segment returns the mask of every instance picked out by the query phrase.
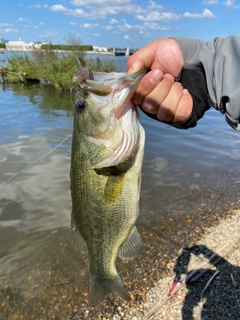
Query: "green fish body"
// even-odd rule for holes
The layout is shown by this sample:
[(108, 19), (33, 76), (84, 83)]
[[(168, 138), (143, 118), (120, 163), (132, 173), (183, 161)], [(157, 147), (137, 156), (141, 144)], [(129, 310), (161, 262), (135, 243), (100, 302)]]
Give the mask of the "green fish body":
[(72, 221), (72, 233), (75, 246), (83, 253), (88, 253), (90, 262), (89, 283), (89, 306), (97, 305), (105, 298), (106, 294), (113, 292), (124, 299), (129, 300), (129, 294), (123, 284), (115, 266), (115, 261), (118, 254), (123, 259), (132, 259), (142, 253), (142, 241), (135, 225), (138, 215), (141, 178), (141, 170), (144, 151), (145, 133), (140, 123), (137, 108), (130, 100), (145, 71), (144, 69), (132, 75), (127, 75), (123, 73), (91, 73), (95, 80), (81, 76), (81, 69), (75, 77), (77, 84), (75, 99), (74, 124), (72, 146), (71, 169)]

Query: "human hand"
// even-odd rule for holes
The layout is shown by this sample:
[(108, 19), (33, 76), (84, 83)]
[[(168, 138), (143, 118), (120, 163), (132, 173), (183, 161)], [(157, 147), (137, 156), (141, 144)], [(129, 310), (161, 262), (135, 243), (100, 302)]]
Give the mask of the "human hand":
[(140, 105), (145, 112), (152, 114), (156, 114), (157, 118), (161, 121), (177, 123), (184, 121), (188, 118), (192, 111), (193, 105), (193, 101), (191, 96), (186, 89), (184, 89), (180, 83), (174, 81), (174, 77), (178, 77), (184, 65), (184, 61), (181, 49), (177, 42), (173, 39), (167, 38), (153, 41), (135, 53), (128, 59), (127, 67), (129, 75), (143, 68), (151, 69), (142, 79), (132, 99), (135, 104)]

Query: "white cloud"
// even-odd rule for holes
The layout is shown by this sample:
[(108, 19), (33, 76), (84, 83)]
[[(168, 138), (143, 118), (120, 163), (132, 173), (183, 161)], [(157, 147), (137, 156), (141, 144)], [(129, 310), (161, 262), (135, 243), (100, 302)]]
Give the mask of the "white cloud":
[(233, 0), (228, 0), (224, 2), (224, 5), (230, 7), (234, 6), (234, 2), (236, 1)]
[(72, 26), (75, 26), (79, 24), (76, 22), (70, 22), (71, 27)]
[(50, 7), (50, 10), (53, 11), (66, 12), (71, 11), (66, 7), (65, 7), (62, 5), (54, 5)]
[[(54, 5), (50, 7), (50, 11), (57, 11), (67, 15), (71, 15), (77, 17), (82, 17), (86, 19), (101, 19), (105, 18), (109, 15), (122, 14), (127, 14), (132, 15), (130, 14), (140, 13), (144, 11), (140, 6), (135, 4), (130, 4), (131, 0), (113, 0), (115, 1), (109, 0), (73, 0), (71, 3), (76, 6), (82, 7), (78, 9), (70, 9), (60, 4)], [(81, 9), (86, 7), (86, 10)]]
[(134, 26), (130, 25), (129, 24), (125, 22), (123, 25), (118, 25), (118, 29), (121, 31), (126, 31), (131, 29), (135, 29), (139, 27), (138, 26)]
[(174, 13), (168, 12), (151, 11), (144, 15), (138, 15), (137, 13), (136, 17), (135, 15), (136, 19), (143, 21), (165, 21), (178, 20), (181, 16)]
[(151, 37), (151, 33), (149, 32), (145, 32), (147, 31), (140, 30), (139, 34), (145, 37)]
[(147, 36), (151, 35), (150, 34), (149, 30), (153, 30), (154, 31), (158, 30), (165, 31), (170, 29), (170, 27), (160, 25), (155, 22), (145, 22), (141, 25), (138, 24), (134, 25), (130, 25), (126, 22), (125, 21), (123, 25), (118, 25), (118, 29), (122, 32), (125, 31), (135, 30), (139, 30), (139, 34)]
[(19, 22), (26, 22), (27, 20), (28, 19), (24, 18), (21, 17), (16, 20)]
[(131, 25), (124, 21), (125, 22), (121, 25), (118, 25), (117, 28), (121, 31), (138, 30), (142, 33), (140, 34), (147, 33), (147, 32), (149, 29), (154, 30), (161, 30), (163, 31), (171, 29), (169, 28), (171, 27), (159, 25), (158, 23), (154, 22), (145, 22), (142, 24)]
[(185, 12), (183, 15), (183, 17), (190, 18), (215, 18), (214, 14), (209, 10), (208, 9), (204, 9), (203, 13), (197, 14), (199, 13), (195, 13)]
[(72, 0), (71, 3), (72, 5), (86, 7), (94, 7), (99, 6), (97, 7), (108, 6), (122, 6), (130, 3), (132, 1), (130, 0), (117, 0), (111, 1), (113, 0), (86, 0)]
[(53, 37), (57, 37), (58, 36), (58, 32), (46, 32), (44, 33), (39, 35), (40, 38), (49, 39), (50, 38), (51, 39)]
[(235, 5), (235, 1), (233, 0), (228, 0), (224, 2), (224, 4), (225, 6), (233, 8), (238, 9), (240, 8), (240, 5)]
[(40, 25), (45, 25), (45, 23), (44, 22), (40, 22)]
[(216, 0), (209, 0), (205, 1), (202, 1), (202, 4), (209, 5), (213, 5), (218, 4), (218, 1)]
[(96, 37), (100, 37), (102, 35), (100, 34), (95, 33), (94, 36)]
[(151, 0), (149, 2), (149, 4), (147, 8), (149, 9), (162, 10), (164, 7), (161, 5), (159, 5), (155, 2)]
[(109, 23), (111, 24), (115, 24), (119, 23), (119, 21), (113, 18), (114, 19), (111, 19)]
[(86, 23), (82, 25), (79, 26), (82, 28), (89, 29), (93, 29), (99, 26), (97, 25), (99, 24), (92, 24)]
[(123, 39), (130, 41), (128, 40), (133, 41), (138, 41), (140, 40), (136, 38), (132, 38), (127, 34), (123, 36)]
[(154, 22), (150, 23), (151, 22), (147, 22), (143, 24), (142, 29), (145, 30), (143, 29), (148, 30), (148, 29), (155, 30), (163, 30), (163, 31), (171, 29), (169, 28), (171, 27), (163, 26), (162, 26)]
[(0, 23), (0, 27), (13, 27), (13, 25), (12, 24), (4, 23)]
[[(56, 12), (62, 12), (64, 14), (76, 17), (82, 17), (86, 19), (97, 18), (97, 16), (90, 14), (87, 13), (81, 9), (74, 9), (76, 10), (69, 9), (66, 7), (62, 5), (54, 5), (50, 7), (50, 10)], [(101, 18), (101, 16), (98, 17), (99, 18)]]
[(0, 29), (0, 33), (4, 34), (7, 33), (17, 33), (20, 31), (18, 29), (10, 28), (6, 28), (4, 29)]
[(28, 5), (28, 8), (31, 8), (29, 9), (34, 8), (41, 8), (41, 5), (37, 4), (35, 5)]
[(113, 26), (108, 26), (110, 25), (102, 27), (102, 28), (106, 30), (110, 30), (114, 29)]
[[(55, 5), (51, 7), (51, 10), (56, 11), (60, 11), (68, 15), (79, 16), (83, 17), (87, 19), (97, 19), (106, 18), (107, 15), (111, 15), (124, 14), (135, 15), (136, 20), (153, 22), (158, 21), (174, 21), (178, 20), (183, 17), (198, 18), (213, 18), (215, 17), (210, 10), (206, 9), (200, 14), (187, 12), (183, 15), (177, 14), (173, 12), (167, 12), (162, 10), (165, 8), (152, 0), (148, 1), (146, 6), (142, 7), (136, 4), (131, 0), (87, 0), (72, 0), (71, 4), (75, 6), (80, 6), (81, 8), (79, 9), (72, 10), (67, 8), (62, 5)], [(216, 4), (219, 2), (216, 0), (205, 0), (204, 3), (209, 4)], [(110, 20), (110, 24), (117, 23), (119, 22), (113, 18)], [(86, 8), (85, 12), (82, 8), (83, 8)]]

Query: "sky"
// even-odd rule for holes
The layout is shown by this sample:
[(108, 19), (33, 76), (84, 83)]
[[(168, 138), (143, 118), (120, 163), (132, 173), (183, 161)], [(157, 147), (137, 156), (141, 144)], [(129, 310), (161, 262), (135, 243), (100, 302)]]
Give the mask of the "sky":
[(54, 44), (65, 43), (69, 35), (73, 35), (85, 45), (90, 45), (124, 48), (129, 47), (135, 50), (158, 38), (178, 36), (200, 38), (206, 41), (210, 41), (217, 36), (226, 37), (230, 35), (240, 34), (240, 1), (228, 0), (207, 0), (203, 1), (193, 0), (145, 0), (42, 0), (18, 0), (2, 0), (0, 12), (0, 38), (12, 41), (20, 40), (27, 42), (50, 42)]

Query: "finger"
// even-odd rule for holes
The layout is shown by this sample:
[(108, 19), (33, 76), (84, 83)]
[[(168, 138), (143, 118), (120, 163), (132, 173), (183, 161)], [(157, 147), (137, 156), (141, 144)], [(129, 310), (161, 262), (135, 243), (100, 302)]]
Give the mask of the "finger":
[(131, 56), (129, 58), (127, 62), (127, 69), (129, 74), (138, 71), (144, 67), (148, 69), (161, 69), (165, 73), (170, 73), (177, 78), (184, 65), (184, 60), (181, 48), (176, 40), (169, 38), (165, 39), (159, 39), (155, 40), (142, 48), (138, 50)]
[(185, 89), (184, 88), (182, 97), (181, 97), (176, 110), (175, 113), (175, 115), (172, 122), (175, 123), (182, 122), (186, 120), (190, 115), (192, 113), (193, 105), (193, 100), (187, 89)]
[[(159, 44), (159, 40), (155, 40), (144, 47), (138, 50), (131, 56), (129, 58), (127, 62), (127, 69), (129, 74), (133, 73), (140, 70), (140, 69), (146, 67), (144, 68), (150, 69), (155, 59), (155, 55), (157, 48)], [(157, 68), (157, 66), (154, 67)]]
[(146, 67), (145, 64), (144, 60), (140, 58), (139, 58), (132, 63), (134, 64), (131, 64), (129, 60), (131, 59), (129, 58), (127, 65), (127, 74), (131, 74), (136, 72)]
[(168, 94), (165, 99), (161, 103), (157, 113), (157, 116), (160, 121), (170, 122), (174, 119), (176, 110), (177, 110), (178, 104), (183, 94), (183, 89), (182, 85), (178, 82), (174, 82), (172, 85), (170, 90)]
[(162, 79), (163, 78), (163, 74), (161, 70), (157, 69), (153, 70), (152, 70), (145, 75), (142, 79), (139, 85), (134, 94), (132, 99), (135, 104), (140, 105), (141, 105), (145, 97), (151, 92)]
[(159, 83), (145, 98), (142, 103), (142, 107), (144, 111), (153, 114), (157, 114), (159, 107), (167, 96), (173, 84), (174, 80), (173, 76), (169, 75), (170, 74), (165, 74), (162, 79)]

